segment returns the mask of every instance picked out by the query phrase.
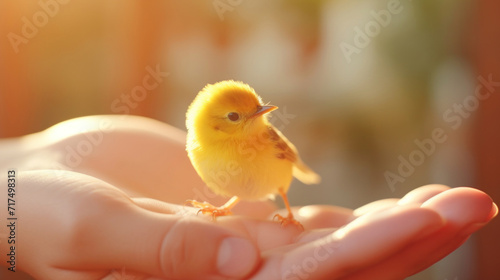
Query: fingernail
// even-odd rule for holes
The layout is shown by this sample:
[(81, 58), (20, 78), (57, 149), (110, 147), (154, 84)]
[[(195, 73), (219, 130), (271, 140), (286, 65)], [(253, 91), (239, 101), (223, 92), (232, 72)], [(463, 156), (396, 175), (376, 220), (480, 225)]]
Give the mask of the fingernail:
[(222, 241), (218, 251), (217, 262), (218, 269), (221, 274), (231, 277), (243, 277), (249, 274), (253, 269), (257, 262), (257, 252), (253, 244), (247, 240), (240, 238), (229, 237)]
[(493, 202), (492, 208), (490, 212), (490, 219), (492, 219), (496, 217), (499, 211), (498, 206), (494, 203)]
[(492, 207), (488, 216), (487, 220), (484, 222), (480, 222), (472, 223), (468, 225), (461, 230), (462, 234), (467, 235), (469, 235), (477, 231), (486, 225), (491, 219), (495, 218), (498, 213), (498, 208), (496, 204), (494, 203), (492, 203)]
[(495, 218), (498, 213), (498, 208), (496, 204), (494, 203), (492, 203), (492, 207), (489, 214), (487, 219), (485, 222), (481, 222), (473, 223), (465, 227), (461, 232), (465, 235), (469, 235), (480, 229), (486, 225), (491, 219)]

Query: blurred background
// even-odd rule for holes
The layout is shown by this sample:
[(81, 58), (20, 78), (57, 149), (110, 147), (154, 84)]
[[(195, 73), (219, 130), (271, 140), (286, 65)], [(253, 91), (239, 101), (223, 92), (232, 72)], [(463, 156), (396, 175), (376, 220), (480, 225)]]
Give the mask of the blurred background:
[[(498, 169), (500, 165), (500, 27), (500, 2), (481, 0), (401, 0), (326, 0), (260, 1), (228, 0), (194, 1), (92, 1), (42, 0), (38, 1), (0, 1), (0, 137), (14, 137), (39, 131), (67, 119), (94, 114), (129, 114), (147, 116), (184, 129), (185, 111), (197, 92), (207, 84), (227, 79), (241, 80), (251, 85), (264, 100), (281, 108), (273, 114), (272, 121), (299, 149), (305, 162), (323, 176), (320, 186), (305, 187), (295, 181), (289, 193), (292, 205), (331, 204), (355, 208), (374, 200), (390, 197), (400, 197), (416, 187), (431, 183), (446, 184), (453, 187), (472, 186), (488, 192), (498, 204), (500, 198)], [(430, 268), (408, 279), (500, 279), (500, 243), (500, 224), (497, 218), (455, 252)]]

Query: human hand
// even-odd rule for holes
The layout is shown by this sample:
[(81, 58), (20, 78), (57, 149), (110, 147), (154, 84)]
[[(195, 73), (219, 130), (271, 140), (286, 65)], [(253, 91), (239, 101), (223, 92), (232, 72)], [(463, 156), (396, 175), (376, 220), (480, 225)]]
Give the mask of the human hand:
[[(169, 279), (234, 279), (243, 277), (249, 274), (259, 262), (259, 253), (252, 241), (238, 232), (195, 217), (196, 213), (185, 207), (147, 199), (133, 199), (117, 188), (96, 178), (79, 173), (63, 171), (55, 176), (51, 170), (21, 172), (18, 180), (22, 183), (22, 191), (18, 192), (17, 197), (19, 204), (17, 215), (22, 228), (17, 234), (17, 268), (26, 272), (38, 279), (128, 279), (132, 274), (137, 279), (143, 279), (152, 275)], [(158, 202), (168, 209), (168, 215), (150, 211)]]
[(252, 279), (270, 279), (277, 275), (283, 279), (403, 279), (428, 267), (456, 249), (474, 232), (481, 228), (497, 215), (498, 209), (489, 196), (478, 190), (470, 188), (459, 188), (451, 189), (442, 185), (429, 185), (413, 190), (401, 199), (388, 199), (374, 202), (352, 211), (331, 206), (306, 206), (298, 210), (297, 217), (308, 230), (284, 248), (278, 246), (264, 251), (263, 255), (264, 263)]
[[(480, 191), (469, 188), (450, 189), (441, 185), (429, 185), (414, 190), (400, 200), (390, 199), (374, 202), (353, 211), (343, 208), (328, 206), (308, 206), (298, 209), (297, 214), (308, 230), (302, 233), (293, 227), (282, 228), (277, 224), (267, 220), (260, 220), (241, 217), (221, 217), (216, 224), (240, 233), (255, 244), (261, 253), (262, 263), (251, 279), (402, 279), (428, 267), (456, 249), (475, 231), (482, 227), (497, 214), (498, 210), (489, 197)], [(146, 200), (149, 204), (148, 209), (159, 213), (180, 214), (175, 206)]]
[[(66, 121), (45, 131), (20, 138), (0, 141), (0, 171), (0, 177), (7, 174), (6, 168), (16, 168), (23, 189), (16, 194), (17, 212), (22, 229), (17, 231), (17, 269), (25, 271), (39, 279), (96, 279), (134, 275), (139, 279), (147, 275), (162, 275), (168, 278), (198, 278), (210, 275), (229, 278), (235, 273), (238, 279), (248, 274), (259, 260), (256, 248), (251, 241), (242, 240), (239, 233), (220, 227), (208, 221), (194, 218), (195, 212), (190, 215), (184, 206), (165, 203), (142, 198), (149, 195), (173, 202), (179, 202), (198, 193), (209, 196), (202, 188), (202, 184), (191, 167), (184, 153), (182, 132), (156, 121), (130, 116), (95, 116)], [(158, 202), (171, 207), (170, 215), (159, 214), (146, 209)], [(275, 208), (268, 202), (259, 204), (259, 210), (269, 214)], [(237, 255), (242, 254), (243, 258), (231, 258), (232, 248), (237, 248)], [(7, 252), (7, 242), (0, 242), (0, 252)], [(218, 254), (222, 254), (225, 264), (217, 265)], [(237, 211), (245, 212), (245, 203)], [(230, 262), (235, 259), (242, 261), (235, 264)], [(174, 215), (181, 211), (186, 214)]]
[[(57, 138), (39, 135), (25, 143), (49, 141), (44, 147), (32, 150), (14, 161), (19, 169), (32, 169), (23, 180), (24, 187), (30, 184), (37, 190), (26, 192), (29, 208), (24, 209), (23, 220), (31, 235), (20, 236), (24, 248), (31, 251), (23, 256), (39, 256), (20, 261), (21, 267), (40, 279), (113, 279), (132, 275), (137, 279), (144, 279), (152, 275), (166, 279), (217, 279), (223, 277), (266, 279), (337, 279), (398, 279), (422, 270), (458, 247), (474, 229), (465, 227), (478, 222), (484, 224), (496, 215), (496, 208), (487, 195), (474, 189), (464, 188), (449, 190), (443, 186), (429, 186), (417, 189), (400, 200), (393, 199), (376, 202), (354, 211), (331, 206), (308, 206), (297, 209), (296, 216), (308, 230), (302, 233), (293, 227), (282, 228), (270, 220), (272, 208), (268, 203), (244, 203), (234, 211), (245, 216), (222, 217), (214, 224), (196, 215), (196, 209), (177, 205), (202, 184), (192, 169), (183, 150), (183, 135), (162, 124), (129, 116), (125, 124), (116, 117), (109, 117), (114, 126), (113, 132), (104, 132), (104, 140), (94, 147), (91, 155), (85, 157), (69, 171), (53, 170), (46, 166), (52, 158), (60, 163), (65, 157), (51, 155), (82, 143), (104, 117), (97, 116), (75, 120), (58, 125), (60, 130)], [(240, 245), (230, 246), (236, 255), (222, 259), (237, 261), (227, 265), (232, 271), (219, 270), (216, 262), (222, 240), (229, 237), (244, 239)], [(79, 122), (79, 127), (85, 127), (84, 133), (69, 130)], [(164, 201), (144, 198), (144, 194)], [(32, 160), (37, 156), (43, 156), (43, 161)], [(39, 217), (44, 217), (48, 220), (44, 224)]]
[[(22, 193), (23, 206), (18, 214), (26, 228), (19, 233), (19, 268), (40, 279), (119, 279), (124, 276), (145, 279), (152, 275), (164, 279), (218, 279), (226, 278), (277, 279), (400, 279), (422, 270), (454, 250), (467, 239), (470, 234), (481, 227), (496, 215), (497, 208), (484, 193), (470, 188), (448, 189), (438, 185), (422, 187), (410, 193), (401, 200), (385, 200), (373, 203), (353, 211), (331, 206), (308, 206), (300, 208), (296, 214), (308, 231), (302, 232), (293, 227), (283, 228), (271, 221), (241, 217), (221, 217), (216, 224), (195, 215), (196, 209), (143, 198), (133, 199), (109, 184), (85, 175), (69, 172), (55, 180), (42, 171), (30, 171), (21, 177), (24, 186), (33, 186)], [(260, 267), (253, 271), (261, 261)]]

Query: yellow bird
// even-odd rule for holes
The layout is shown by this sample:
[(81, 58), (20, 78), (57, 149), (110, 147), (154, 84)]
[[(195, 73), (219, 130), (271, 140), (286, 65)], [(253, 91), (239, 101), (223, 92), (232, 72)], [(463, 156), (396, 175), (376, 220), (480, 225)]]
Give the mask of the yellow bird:
[(231, 215), (231, 210), (241, 199), (248, 200), (260, 200), (273, 197), (278, 193), (282, 196), (288, 212), (288, 217), (274, 216), (284, 225), (291, 223), (301, 226), (293, 217), (286, 194), (293, 177), (307, 184), (319, 183), (320, 177), (302, 162), (294, 145), (278, 130), (268, 121), (267, 114), (279, 107), (268, 105), (264, 105), (261, 99), (249, 85), (231, 80), (207, 85), (198, 94), (189, 107), (186, 115), (187, 137), (186, 151), (196, 171), (211, 190), (217, 194), (231, 198), (227, 203), (220, 207), (216, 207), (208, 203), (189, 200), (188, 202), (205, 214), (211, 214), (214, 220), (217, 216)]

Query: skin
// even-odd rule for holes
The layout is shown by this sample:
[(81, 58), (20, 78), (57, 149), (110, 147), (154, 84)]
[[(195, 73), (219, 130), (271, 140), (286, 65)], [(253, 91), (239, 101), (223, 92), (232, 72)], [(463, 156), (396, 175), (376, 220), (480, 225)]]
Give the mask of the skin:
[[(17, 267), (38, 279), (207, 279), (402, 279), (428, 267), (460, 246), (474, 232), (486, 225), (499, 211), (486, 193), (472, 188), (451, 188), (441, 185), (428, 185), (415, 189), (401, 199), (387, 199), (373, 202), (355, 210), (325, 205), (314, 205), (294, 208), (296, 217), (306, 229), (303, 233), (295, 227), (282, 227), (269, 219), (276, 213), (273, 205), (267, 202), (252, 203), (242, 202), (234, 208), (235, 216), (221, 217), (214, 224), (207, 216), (196, 215), (197, 209), (182, 205), (186, 198), (208, 199), (215, 204), (225, 200), (208, 192), (192, 167), (184, 150), (185, 134), (171, 126), (145, 118), (129, 116), (93, 116), (68, 121), (43, 132), (23, 137), (0, 141), (0, 181), (6, 182), (7, 169), (17, 168), (16, 214), (23, 228), (17, 231)], [(71, 147), (77, 147), (99, 133), (103, 136), (80, 161), (69, 162), (67, 156)], [(4, 257), (8, 244), (2, 240), (0, 248)], [(0, 227), (0, 236), (7, 236), (6, 227)], [(8, 199), (4, 190), (0, 196), (2, 203)]]

